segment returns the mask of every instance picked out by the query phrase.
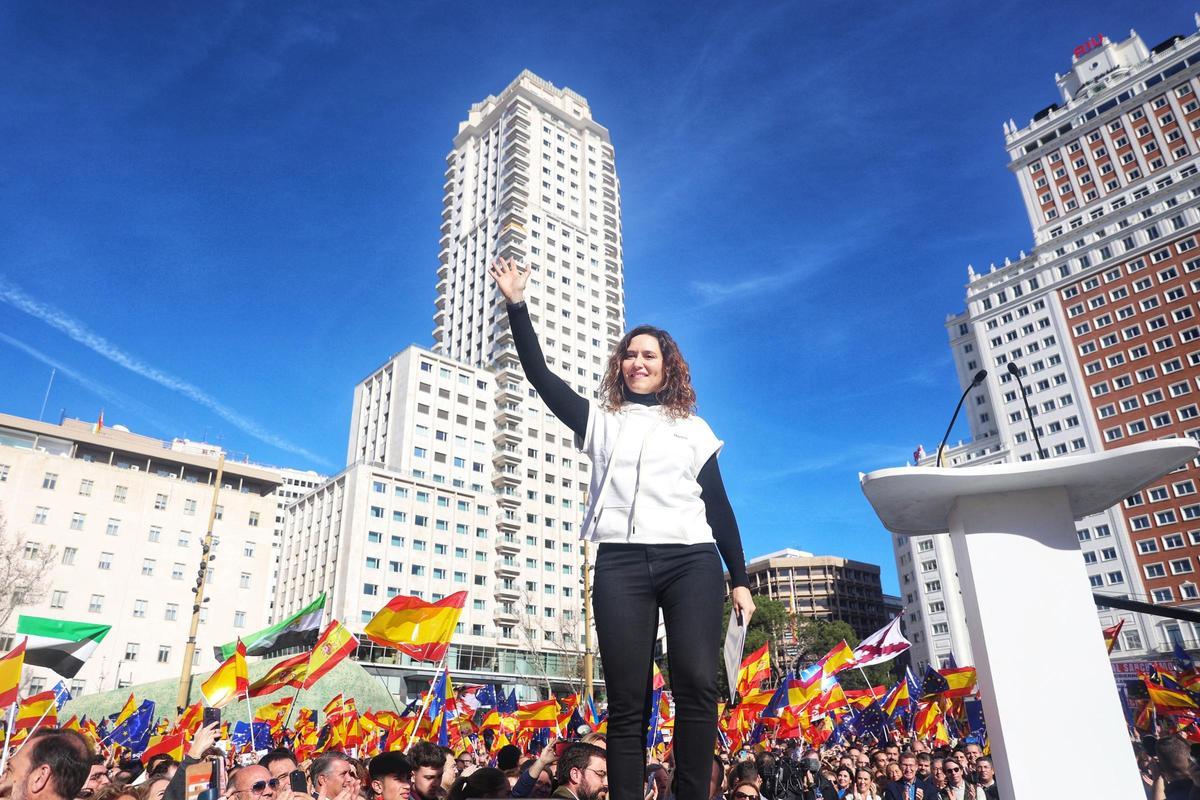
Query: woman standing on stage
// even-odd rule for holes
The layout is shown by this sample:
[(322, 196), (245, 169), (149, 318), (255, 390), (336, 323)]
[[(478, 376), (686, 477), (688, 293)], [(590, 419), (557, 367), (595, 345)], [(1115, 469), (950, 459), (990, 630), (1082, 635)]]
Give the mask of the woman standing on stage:
[(739, 531), (716, 462), (722, 443), (695, 411), (695, 396), (687, 364), (669, 333), (649, 326), (638, 326), (625, 335), (610, 358), (600, 388), (600, 401), (590, 402), (547, 368), (524, 299), (531, 268), (520, 269), (514, 260), (497, 259), (489, 271), (506, 300), (510, 325), (525, 375), (554, 415), (575, 433), (575, 444), (593, 462), (588, 507), (580, 537), (598, 543), (593, 608), (609, 703), (607, 753), (610, 800), (642, 800), (645, 775), (645, 736), (650, 717), (653, 652), (660, 608), (665, 622), (672, 689), (676, 705), (674, 748), (677, 800), (706, 800), (716, 736), (719, 650), (722, 639), (724, 583), (718, 549), (731, 575), (733, 604), (747, 624), (755, 607), (749, 591)]

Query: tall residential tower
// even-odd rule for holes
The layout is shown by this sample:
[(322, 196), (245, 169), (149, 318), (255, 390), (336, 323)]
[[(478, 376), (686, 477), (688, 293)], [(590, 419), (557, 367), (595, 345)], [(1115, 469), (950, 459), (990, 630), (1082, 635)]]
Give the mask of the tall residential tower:
[[(355, 390), (346, 469), (288, 508), (276, 614), (297, 610), (322, 591), (329, 593), (332, 613), (358, 631), (392, 595), (408, 594), (436, 600), (463, 589), (470, 596), (448, 658), (457, 675), (526, 687), (577, 690), (583, 643), (583, 551), (579, 537), (590, 467), (572, 445), (572, 434), (554, 418), (524, 379), (510, 335), (503, 300), (486, 271), (495, 257), (511, 257), (534, 270), (526, 295), (549, 365), (586, 397), (595, 397), (608, 354), (624, 332), (620, 206), (613, 151), (607, 130), (593, 121), (586, 99), (525, 72), (500, 93), (472, 106), (446, 160), (433, 350), (410, 346), (365, 377)], [(357, 656), (399, 695), (423, 689), (431, 669), (364, 643)]]

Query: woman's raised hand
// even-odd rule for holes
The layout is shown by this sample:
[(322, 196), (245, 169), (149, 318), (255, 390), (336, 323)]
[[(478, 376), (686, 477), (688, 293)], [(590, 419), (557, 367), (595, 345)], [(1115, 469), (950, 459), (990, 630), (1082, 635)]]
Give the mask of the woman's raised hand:
[(493, 278), (498, 288), (508, 303), (515, 304), (524, 300), (524, 291), (531, 273), (531, 268), (520, 268), (515, 259), (505, 259), (499, 256), (491, 265), (488, 271)]

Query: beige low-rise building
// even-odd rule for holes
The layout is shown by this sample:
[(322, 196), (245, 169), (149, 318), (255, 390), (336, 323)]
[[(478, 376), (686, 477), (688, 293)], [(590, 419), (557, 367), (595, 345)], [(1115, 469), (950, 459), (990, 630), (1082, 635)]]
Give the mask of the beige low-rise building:
[[(18, 542), (32, 559), (52, 548), (54, 556), (47, 566), (45, 595), (34, 602), (21, 603), (0, 628), (0, 651), (13, 647), (19, 614), (112, 625), (112, 629), (78, 675), (67, 683), (75, 695), (180, 675), (204, 538), (214, 498), (219, 453), (135, 434), (116, 426), (102, 428), (74, 419), (55, 425), (0, 413), (0, 511), (6, 522), (5, 547)], [(209, 671), (217, 665), (212, 647), (267, 626), (271, 596), (272, 546), (281, 477), (277, 470), (226, 460), (216, 501), (215, 541), (208, 573), (193, 671)], [(26, 668), (30, 691), (53, 685), (59, 677), (41, 668)]]

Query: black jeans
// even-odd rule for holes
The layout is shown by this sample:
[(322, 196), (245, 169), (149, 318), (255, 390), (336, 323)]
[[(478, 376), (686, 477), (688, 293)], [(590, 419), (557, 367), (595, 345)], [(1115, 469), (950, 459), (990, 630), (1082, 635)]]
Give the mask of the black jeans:
[(600, 544), (596, 561), (593, 609), (608, 698), (607, 756), (610, 800), (643, 800), (645, 774), (645, 744), (651, 709), (652, 660), (660, 607), (663, 613), (668, 643), (670, 685), (676, 705), (673, 751), (676, 765), (675, 792), (676, 800), (707, 800), (714, 755), (717, 717), (718, 663), (725, 589), (720, 559), (714, 545)]

